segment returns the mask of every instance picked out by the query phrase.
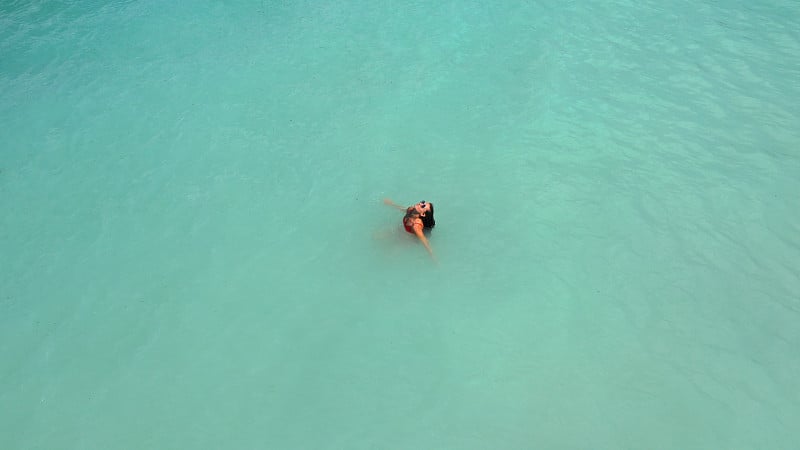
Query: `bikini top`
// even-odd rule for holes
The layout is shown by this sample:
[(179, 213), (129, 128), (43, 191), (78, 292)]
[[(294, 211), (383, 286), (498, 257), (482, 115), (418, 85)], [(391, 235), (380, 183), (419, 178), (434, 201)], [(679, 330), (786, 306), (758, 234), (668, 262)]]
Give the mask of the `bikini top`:
[(416, 219), (421, 219), (421, 215), (416, 210), (413, 206), (406, 209), (406, 214), (403, 219), (403, 223), (406, 228), (411, 228), (414, 224)]

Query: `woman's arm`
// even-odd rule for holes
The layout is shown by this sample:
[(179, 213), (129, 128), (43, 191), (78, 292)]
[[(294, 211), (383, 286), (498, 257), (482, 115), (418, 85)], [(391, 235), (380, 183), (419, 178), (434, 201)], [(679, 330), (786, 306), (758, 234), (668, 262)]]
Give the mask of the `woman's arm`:
[(383, 200), (384, 204), (391, 206), (400, 210), (405, 211), (407, 208), (403, 206), (396, 204), (390, 199), (387, 198)]
[(432, 258), (436, 261), (436, 259), (431, 247), (426, 237), (423, 232), (423, 225), (420, 223), (414, 225), (414, 231), (416, 235), (420, 240), (425, 247)]

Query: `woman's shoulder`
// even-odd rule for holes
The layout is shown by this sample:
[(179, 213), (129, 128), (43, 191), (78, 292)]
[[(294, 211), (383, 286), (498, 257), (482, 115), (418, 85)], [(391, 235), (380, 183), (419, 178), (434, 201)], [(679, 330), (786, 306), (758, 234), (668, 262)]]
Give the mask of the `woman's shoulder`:
[(418, 223), (422, 224), (423, 222), (421, 218), (418, 214), (408, 214), (403, 218), (403, 222), (410, 225)]

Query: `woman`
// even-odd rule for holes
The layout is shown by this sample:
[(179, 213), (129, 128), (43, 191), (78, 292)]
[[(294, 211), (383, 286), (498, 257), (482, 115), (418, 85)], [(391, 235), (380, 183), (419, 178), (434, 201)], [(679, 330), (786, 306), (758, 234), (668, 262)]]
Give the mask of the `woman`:
[(390, 199), (384, 199), (384, 203), (395, 208), (405, 211), (405, 215), (403, 219), (403, 224), (404, 228), (408, 233), (415, 234), (423, 244), (431, 256), (435, 258), (433, 252), (427, 239), (423, 232), (424, 229), (429, 229), (435, 227), (434, 212), (434, 205), (423, 200), (420, 202), (407, 208), (400, 205), (396, 204)]

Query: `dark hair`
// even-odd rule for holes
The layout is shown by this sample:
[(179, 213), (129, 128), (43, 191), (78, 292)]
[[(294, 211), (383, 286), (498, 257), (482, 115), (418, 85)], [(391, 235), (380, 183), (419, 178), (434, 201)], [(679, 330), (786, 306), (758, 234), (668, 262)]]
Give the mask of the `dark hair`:
[(431, 203), (427, 203), (430, 207), (430, 211), (428, 212), (423, 216), (421, 216), (421, 219), (425, 228), (432, 228), (435, 226), (434, 211), (434, 205)]

